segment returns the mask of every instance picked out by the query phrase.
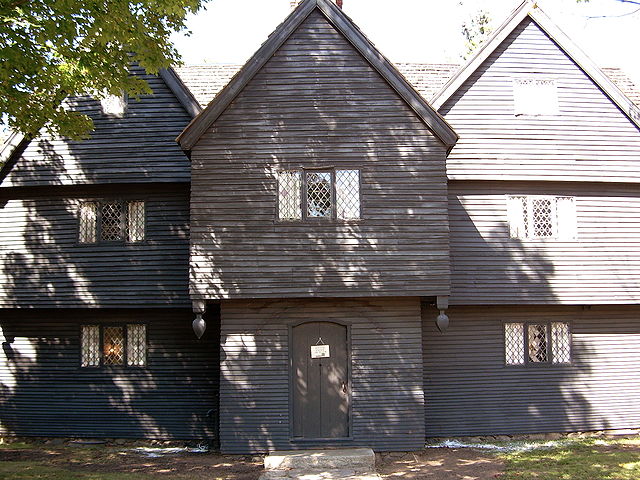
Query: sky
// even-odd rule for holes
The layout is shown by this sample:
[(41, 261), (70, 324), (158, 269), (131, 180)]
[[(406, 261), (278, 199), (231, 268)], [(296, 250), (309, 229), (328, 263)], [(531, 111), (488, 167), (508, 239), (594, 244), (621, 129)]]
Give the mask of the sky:
[[(394, 62), (461, 62), (461, 56), (465, 51), (465, 41), (461, 32), (461, 25), (481, 10), (488, 13), (494, 27), (498, 27), (521, 1), (515, 0), (344, 0), (344, 10), (384, 55)], [(192, 33), (189, 37), (179, 34), (174, 35), (173, 39), (186, 64), (217, 63), (244, 63), (291, 11), (290, 0), (209, 0), (205, 9), (189, 18), (188, 27)], [(573, 0), (540, 0), (538, 3), (545, 13), (584, 51), (601, 67), (620, 66), (640, 86), (640, 53), (638, 47), (640, 32), (640, 6), (617, 0), (591, 0), (586, 3)]]

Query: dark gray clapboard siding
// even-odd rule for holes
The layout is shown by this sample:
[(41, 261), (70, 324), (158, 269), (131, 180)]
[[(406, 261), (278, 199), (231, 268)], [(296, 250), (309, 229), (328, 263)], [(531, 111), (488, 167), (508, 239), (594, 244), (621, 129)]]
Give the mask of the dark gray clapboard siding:
[[(181, 439), (215, 439), (215, 420), (207, 418), (207, 411), (217, 408), (219, 364), (217, 318), (214, 313), (208, 320), (209, 328), (201, 340), (196, 339), (191, 328), (192, 315), (189, 310), (74, 310), (56, 309), (12, 310), (4, 309), (0, 317), (3, 348), (0, 354), (0, 433), (22, 436), (40, 436)], [(125, 324), (129, 322), (145, 323), (147, 327), (148, 351), (148, 367), (80, 368), (80, 326), (84, 324)]]
[[(454, 181), (449, 184), (449, 213), (451, 237), (452, 294), (450, 304), (509, 304), (520, 303), (575, 304), (640, 303), (640, 193), (634, 184), (539, 182), (484, 182)], [(509, 237), (506, 195), (524, 195), (574, 196), (577, 224), (577, 236), (575, 240), (542, 239), (513, 239)]]
[(5, 179), (0, 179), (3, 187), (27, 185), (66, 185), (100, 183), (145, 182), (168, 182), (189, 181), (190, 175), (189, 160), (175, 142), (175, 138), (190, 121), (190, 116), (161, 78), (146, 74), (140, 67), (133, 67), (132, 73), (146, 80), (153, 91), (153, 95), (142, 95), (139, 100), (130, 97), (124, 118), (107, 117), (102, 114), (99, 102), (89, 97), (74, 98), (68, 101), (71, 108), (88, 115), (94, 120), (95, 129), (89, 140), (73, 141), (44, 134), (32, 141)]
[[(446, 160), (449, 179), (520, 179), (636, 182), (640, 180), (640, 131), (567, 55), (527, 17), (502, 44), (443, 106), (440, 111), (459, 134), (460, 139)], [(560, 115), (535, 117), (514, 116), (512, 79), (533, 74), (554, 79), (557, 86)]]
[[(372, 447), (377, 450), (409, 450), (421, 448), (424, 443), (420, 309), (418, 297), (372, 299), (339, 299), (223, 301), (221, 305), (221, 351), (220, 430), (221, 450), (230, 453), (262, 452), (269, 450), (343, 445)], [(289, 326), (308, 321), (326, 321), (346, 324), (350, 327), (352, 419), (352, 440), (335, 440), (329, 443), (290, 440), (289, 397)]]
[[(560, 306), (476, 306), (454, 307), (447, 311), (452, 322), (446, 334), (439, 333), (433, 323), (438, 312), (431, 308), (425, 309), (423, 315), (425, 412), (427, 436), (471, 435), (552, 432), (637, 428), (640, 424), (640, 388), (637, 375), (640, 364), (640, 306), (596, 306), (590, 307)], [(523, 322), (536, 320), (569, 322), (573, 340), (572, 349), (573, 363), (569, 365), (522, 367), (504, 365), (503, 321)]]
[[(448, 233), (445, 199), (444, 148), (404, 102), (349, 43), (316, 11), (299, 27), (250, 82), (193, 149), (191, 273), (191, 294), (203, 298), (389, 295), (447, 295), (449, 290)], [(276, 176), (279, 169), (341, 167), (362, 169), (362, 220), (347, 222), (277, 222)]]
[[(42, 307), (65, 306), (73, 307), (124, 306), (152, 307), (157, 306), (185, 306), (190, 304), (188, 293), (188, 253), (189, 231), (188, 186), (181, 184), (159, 186), (124, 185), (86, 188), (64, 187), (40, 189), (39, 193), (31, 191), (22, 195), (14, 190), (8, 198), (0, 191), (0, 307)], [(123, 199), (145, 200), (146, 210), (146, 240), (138, 244), (111, 243), (78, 244), (78, 205), (82, 200)]]

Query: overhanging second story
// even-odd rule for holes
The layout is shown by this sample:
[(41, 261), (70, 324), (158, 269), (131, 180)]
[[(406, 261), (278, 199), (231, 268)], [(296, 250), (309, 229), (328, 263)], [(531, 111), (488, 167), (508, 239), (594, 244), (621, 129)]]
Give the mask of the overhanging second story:
[(251, 298), (313, 296), (321, 297), (389, 295), (435, 296), (449, 294), (449, 250), (445, 158), (458, 136), (332, 2), (325, 0), (306, 0), (287, 18), (243, 68), (178, 138), (183, 148), (191, 152), (192, 171), (190, 292), (193, 299)]

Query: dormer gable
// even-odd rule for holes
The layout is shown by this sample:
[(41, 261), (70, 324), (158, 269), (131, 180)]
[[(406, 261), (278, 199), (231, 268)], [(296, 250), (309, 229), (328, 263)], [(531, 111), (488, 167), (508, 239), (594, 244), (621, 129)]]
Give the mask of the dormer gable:
[(41, 186), (116, 183), (160, 182), (189, 181), (190, 174), (189, 160), (175, 143), (174, 138), (201, 109), (189, 91), (172, 69), (162, 70), (158, 76), (148, 74), (140, 67), (132, 66), (131, 73), (145, 79), (153, 91), (152, 95), (143, 95), (138, 99), (114, 96), (95, 98), (88, 96), (65, 99), (66, 107), (91, 116), (95, 128), (88, 139), (77, 141), (49, 135), (43, 131), (37, 138), (29, 139), (14, 133), (2, 150), (4, 165), (0, 171), (0, 187)]
[(618, 87), (548, 19), (535, 3), (525, 1), (493, 35), (468, 63), (450, 79), (432, 101), (439, 111), (456, 130), (463, 133), (447, 159), (447, 171), (449, 180), (527, 180), (640, 182), (640, 110)]

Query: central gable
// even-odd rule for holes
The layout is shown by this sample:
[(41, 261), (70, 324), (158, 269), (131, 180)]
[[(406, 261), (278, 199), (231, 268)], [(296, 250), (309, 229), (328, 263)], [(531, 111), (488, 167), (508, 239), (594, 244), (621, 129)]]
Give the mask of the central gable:
[[(398, 71), (369, 41), (342, 11), (329, 0), (305, 0), (293, 12), (270, 36), (260, 48), (205, 109), (202, 113), (191, 122), (176, 139), (184, 150), (191, 150), (203, 134), (218, 118), (247, 84), (265, 65), (284, 43), (290, 41), (290, 36), (310, 17), (324, 16), (335, 32), (340, 32), (351, 45), (387, 82), (443, 144), (449, 149), (454, 145), (458, 136), (446, 122), (417, 92)], [(331, 48), (330, 38), (326, 38), (322, 47)], [(295, 62), (299, 57), (293, 57)]]
[[(320, 9), (312, 9), (250, 77), (196, 140), (191, 150), (192, 180), (191, 213), (191, 296), (196, 299), (299, 297), (420, 296), (448, 295), (449, 289), (448, 228), (446, 201), (445, 157), (447, 148), (405, 99)], [(320, 168), (326, 171), (359, 171), (360, 216), (354, 219), (324, 218), (279, 219), (278, 208), (279, 197), (278, 176), (283, 171), (309, 172)]]

